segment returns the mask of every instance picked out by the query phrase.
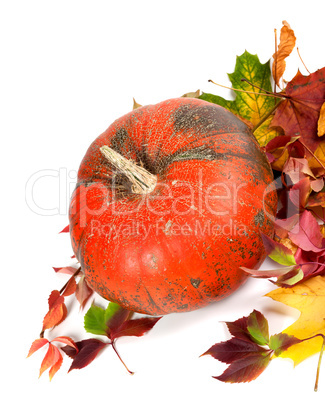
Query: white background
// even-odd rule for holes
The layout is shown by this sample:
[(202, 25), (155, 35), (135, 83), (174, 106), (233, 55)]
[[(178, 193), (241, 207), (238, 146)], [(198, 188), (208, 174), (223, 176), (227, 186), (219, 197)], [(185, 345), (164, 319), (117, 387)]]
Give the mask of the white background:
[[(214, 343), (226, 340), (229, 336), (222, 321), (230, 321), (249, 314), (255, 307), (269, 319), (271, 333), (280, 332), (300, 316), (298, 312), (262, 296), (275, 287), (267, 281), (252, 279), (233, 296), (198, 311), (164, 317), (149, 334), (141, 338), (122, 338), (117, 345), (121, 354), (135, 376), (129, 375), (111, 350), (107, 349), (89, 367), (66, 374), (71, 361), (66, 357), (63, 365), (50, 384), (47, 372), (38, 380), (38, 370), (45, 351), (40, 351), (27, 360), (26, 355), (32, 342), (39, 334), (50, 291), (61, 287), (68, 277), (55, 275), (51, 267), (69, 265), (72, 252), (68, 234), (57, 234), (68, 223), (67, 208), (79, 163), (90, 143), (116, 119), (132, 109), (133, 97), (141, 104), (154, 103), (199, 89), (229, 97), (230, 93), (208, 83), (208, 79), (228, 85), (227, 73), (233, 71), (236, 57), (246, 49), (266, 62), (274, 53), (274, 27), (280, 30), (282, 20), (287, 20), (295, 31), (300, 52), (309, 70), (313, 71), (325, 65), (324, 41), (324, 1), (176, 1), (87, 1), (7, 0), (0, 4), (0, 104), (2, 189), (1, 194), (1, 331), (0, 358), (2, 371), (1, 392), (7, 400), (29, 399), (38, 402), (67, 400), (174, 401), (205, 401), (249, 397), (259, 400), (319, 400), (325, 397), (325, 367), (323, 363), (318, 394), (313, 391), (318, 356), (312, 357), (295, 368), (290, 361), (276, 358), (258, 379), (248, 384), (224, 384), (211, 377), (222, 373), (226, 366), (210, 357), (198, 357)], [(77, 340), (91, 335), (83, 332), (83, 314), (69, 304), (73, 325), (63, 324), (47, 336), (68, 335)], [(289, 61), (287, 79), (292, 78), (298, 67), (306, 73), (295, 52)]]

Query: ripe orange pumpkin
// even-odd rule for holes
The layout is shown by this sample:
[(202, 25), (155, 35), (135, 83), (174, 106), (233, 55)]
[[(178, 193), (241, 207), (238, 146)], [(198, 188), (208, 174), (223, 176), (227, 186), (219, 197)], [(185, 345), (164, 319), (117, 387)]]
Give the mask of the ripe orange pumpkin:
[(221, 107), (198, 99), (178, 98), (137, 109), (118, 119), (91, 144), (80, 165), (77, 184), (70, 203), (70, 232), (73, 250), (82, 267), (89, 285), (102, 296), (130, 310), (155, 315), (189, 311), (223, 298), (234, 292), (248, 277), (239, 267), (258, 268), (265, 257), (260, 231), (272, 237), (273, 223), (277, 202), (275, 190), (267, 191), (273, 180), (272, 171), (266, 157), (247, 126), (230, 112)]

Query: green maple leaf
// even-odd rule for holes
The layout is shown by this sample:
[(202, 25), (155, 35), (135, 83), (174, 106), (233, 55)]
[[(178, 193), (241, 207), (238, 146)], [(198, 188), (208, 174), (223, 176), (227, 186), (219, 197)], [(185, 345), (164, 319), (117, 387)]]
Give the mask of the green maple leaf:
[[(219, 96), (207, 93), (203, 93), (199, 98), (224, 107), (236, 115), (243, 120), (253, 129), (275, 108), (275, 99), (271, 96), (265, 96), (265, 91), (272, 92), (270, 61), (263, 64), (260, 62), (258, 56), (245, 51), (241, 56), (237, 56), (235, 68), (234, 72), (228, 75), (230, 81), (233, 89), (247, 92), (241, 92), (235, 91), (235, 100), (227, 100)], [(279, 134), (279, 130), (274, 128), (269, 128), (272, 118), (270, 117), (253, 132), (261, 147), (265, 146), (270, 140)]]

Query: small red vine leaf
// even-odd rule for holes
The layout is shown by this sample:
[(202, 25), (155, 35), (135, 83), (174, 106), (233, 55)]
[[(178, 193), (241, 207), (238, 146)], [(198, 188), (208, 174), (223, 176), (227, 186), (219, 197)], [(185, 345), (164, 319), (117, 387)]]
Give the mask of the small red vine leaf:
[[(290, 347), (297, 344), (310, 339), (299, 339), (294, 336), (285, 333), (281, 333), (269, 336), (269, 329), (268, 322), (264, 315), (258, 311), (254, 310), (249, 316), (241, 318), (233, 322), (226, 322), (229, 331), (233, 337), (227, 341), (214, 344), (204, 353), (201, 356), (209, 355), (218, 360), (229, 365), (228, 367), (221, 375), (212, 377), (224, 382), (236, 383), (243, 382), (249, 382), (257, 378), (266, 368), (273, 357), (278, 357)], [(319, 374), (319, 367), (317, 373), (317, 382)], [(325, 337), (318, 333), (316, 336), (321, 336)]]

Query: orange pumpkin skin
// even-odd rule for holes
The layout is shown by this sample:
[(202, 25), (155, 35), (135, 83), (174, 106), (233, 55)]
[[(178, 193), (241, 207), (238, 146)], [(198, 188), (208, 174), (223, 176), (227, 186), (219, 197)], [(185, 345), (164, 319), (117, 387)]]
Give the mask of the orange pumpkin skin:
[[(131, 310), (152, 315), (162, 315), (174, 312), (191, 311), (223, 298), (236, 290), (248, 277), (239, 267), (258, 268), (265, 258), (260, 232), (273, 236), (273, 217), (276, 211), (277, 199), (275, 190), (269, 191), (273, 178), (270, 165), (247, 126), (232, 114), (223, 108), (198, 99), (176, 98), (153, 105), (141, 107), (118, 119), (92, 143), (82, 161), (79, 169), (77, 186), (72, 196), (70, 207), (70, 231), (72, 247), (90, 286), (103, 297)], [(134, 194), (126, 177), (116, 171), (100, 152), (102, 145), (107, 145), (129, 160), (133, 160), (158, 178), (156, 187), (148, 194)]]

